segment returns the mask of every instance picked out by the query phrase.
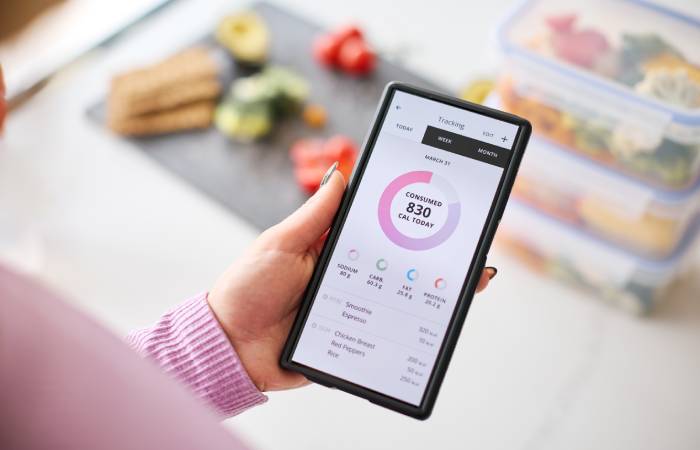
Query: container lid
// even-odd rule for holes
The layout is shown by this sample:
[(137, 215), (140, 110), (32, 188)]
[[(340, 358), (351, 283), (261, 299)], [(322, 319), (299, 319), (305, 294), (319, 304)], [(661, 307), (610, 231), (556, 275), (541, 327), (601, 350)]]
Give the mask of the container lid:
[(544, 245), (555, 246), (564, 251), (573, 259), (592, 260), (597, 261), (608, 269), (610, 277), (622, 282), (630, 279), (634, 272), (640, 268), (649, 272), (662, 273), (674, 270), (688, 258), (697, 241), (696, 237), (700, 228), (700, 221), (695, 221), (691, 226), (691, 233), (686, 233), (674, 252), (663, 259), (646, 258), (597, 236), (585, 230), (563, 222), (523, 203), (515, 198), (510, 198), (503, 219), (504, 226), (512, 233), (524, 235), (527, 240), (534, 240)]
[(673, 122), (690, 126), (700, 125), (700, 45), (700, 21), (696, 19), (642, 0), (589, 0), (585, 2), (566, 0), (527, 0), (510, 15), (499, 30), (499, 38), (502, 48), (508, 55), (579, 83), (583, 83), (637, 105), (669, 115)]
[[(523, 165), (533, 166), (538, 170), (545, 168), (558, 177), (569, 177), (567, 181), (575, 183), (579, 180), (584, 183), (587, 190), (596, 189), (601, 189), (611, 196), (611, 202), (621, 198), (627, 208), (632, 208), (637, 211), (645, 209), (649, 202), (654, 201), (671, 205), (694, 204), (700, 203), (700, 178), (693, 184), (683, 190), (669, 190), (662, 187), (655, 187), (640, 179), (619, 171), (614, 168), (599, 163), (582, 154), (566, 149), (546, 138), (533, 134), (530, 138), (528, 148), (523, 161)], [(484, 104), (495, 109), (502, 109), (502, 105), (498, 94), (493, 93), (487, 97)], [(570, 179), (571, 174), (576, 174), (576, 179)]]
[[(532, 136), (523, 160), (521, 171), (547, 178), (547, 183), (560, 185), (599, 197), (616, 206), (619, 212), (631, 217), (639, 217), (647, 211), (656, 207), (697, 209), (700, 204), (700, 180), (688, 189), (681, 191), (669, 191), (662, 189), (656, 189), (637, 179), (623, 174), (609, 167), (601, 165), (580, 154), (562, 148), (558, 145), (544, 138)], [(656, 211), (661, 215), (665, 211)]]

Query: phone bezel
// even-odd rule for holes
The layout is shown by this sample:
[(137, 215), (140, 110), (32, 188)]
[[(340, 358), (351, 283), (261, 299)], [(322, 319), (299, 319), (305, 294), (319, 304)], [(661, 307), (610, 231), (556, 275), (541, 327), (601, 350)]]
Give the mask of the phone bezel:
[[(423, 421), (430, 416), (470, 305), (489, 250), (512, 188), (519, 165), (531, 132), (531, 124), (526, 120), (514, 115), (400, 82), (390, 82), (385, 88), (370, 129), (363, 144), (364, 151), (356, 167), (346, 190), (309, 284), (303, 296), (299, 310), (280, 358), (280, 364), (283, 368), (301, 373), (311, 381), (358, 396), (376, 404)], [(475, 254), (461, 288), (459, 297), (448, 326), (420, 405), (416, 406), (305, 365), (292, 361), (292, 357), (322, 279), (326, 271), (340, 232), (344, 224), (367, 165), (395, 92), (401, 91), (487, 116), (516, 125), (518, 130), (508, 162), (505, 167), (479, 240)]]

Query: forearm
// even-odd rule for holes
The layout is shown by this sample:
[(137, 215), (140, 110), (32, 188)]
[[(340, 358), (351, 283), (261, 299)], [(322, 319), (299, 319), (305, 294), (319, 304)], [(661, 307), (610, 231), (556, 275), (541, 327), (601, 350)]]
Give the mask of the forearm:
[(199, 397), (211, 405), (224, 417), (229, 417), (237, 414), (248, 408), (266, 402), (266, 397), (256, 387), (250, 379), (233, 348), (207, 303), (206, 294), (202, 294), (185, 302), (161, 317), (154, 326), (133, 332), (127, 337), (127, 342), (141, 354), (156, 362), (164, 371), (179, 380)]

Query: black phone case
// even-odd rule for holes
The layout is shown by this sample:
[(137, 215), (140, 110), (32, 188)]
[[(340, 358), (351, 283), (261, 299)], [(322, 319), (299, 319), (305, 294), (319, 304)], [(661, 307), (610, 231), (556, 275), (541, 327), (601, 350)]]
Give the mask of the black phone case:
[[(280, 364), (283, 368), (301, 373), (312, 381), (325, 386), (339, 389), (368, 400), (373, 403), (421, 420), (427, 419), (431, 413), (470, 305), (489, 250), (512, 188), (518, 168), (531, 133), (531, 124), (526, 120), (514, 115), (399, 82), (391, 82), (385, 88), (374, 118), (373, 123), (363, 145), (364, 152), (357, 165), (332, 224), (327, 240), (321, 253), (311, 280), (304, 294), (299, 310), (280, 358)], [(519, 129), (508, 161), (498, 187), (473, 259), (470, 266), (457, 303), (430, 376), (420, 405), (416, 406), (295, 362), (291, 359), (323, 276), (352, 202), (362, 177), (395, 91), (401, 91), (461, 108), (517, 125)]]

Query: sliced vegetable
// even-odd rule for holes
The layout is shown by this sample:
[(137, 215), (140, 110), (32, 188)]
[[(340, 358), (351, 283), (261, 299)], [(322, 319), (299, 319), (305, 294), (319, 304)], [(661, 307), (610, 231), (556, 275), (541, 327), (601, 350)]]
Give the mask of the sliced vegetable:
[(295, 142), (290, 149), (290, 156), (295, 166), (294, 174), (298, 184), (304, 191), (311, 193), (318, 189), (323, 176), (327, 170), (334, 162), (338, 162), (338, 170), (348, 179), (352, 171), (358, 152), (357, 147), (353, 141), (347, 137), (338, 135), (324, 141), (320, 139), (301, 139)]
[(323, 127), (326, 123), (327, 119), (327, 114), (325, 108), (319, 105), (315, 104), (310, 104), (305, 107), (303, 114), (303, 118), (306, 124), (313, 128), (319, 128)]
[(225, 17), (220, 23), (216, 31), (216, 37), (219, 43), (227, 49), (237, 61), (250, 64), (261, 64), (266, 60), (269, 44), (269, 33), (266, 25), (263, 19), (253, 12), (243, 12)]
[(321, 35), (314, 41), (313, 52), (315, 59), (322, 64), (329, 67), (335, 67), (337, 63), (342, 42), (338, 36), (334, 34)]
[(364, 75), (369, 73), (374, 69), (376, 62), (376, 56), (362, 38), (353, 37), (345, 41), (341, 47), (338, 59), (338, 63), (341, 68), (348, 73), (358, 75)]
[(322, 65), (333, 68), (338, 68), (350, 74), (357, 75), (365, 75), (371, 72), (374, 68), (376, 64), (376, 54), (366, 41), (360, 28), (354, 25), (347, 25), (329, 33), (320, 36), (314, 41), (313, 48), (313, 53), (316, 60)]
[(218, 107), (215, 116), (215, 122), (218, 128), (229, 137), (245, 141), (257, 139), (269, 134), (278, 119), (298, 109), (308, 96), (309, 88), (305, 80), (291, 70), (277, 66), (272, 66), (253, 76), (238, 79), (233, 82), (229, 90), (229, 94)]

